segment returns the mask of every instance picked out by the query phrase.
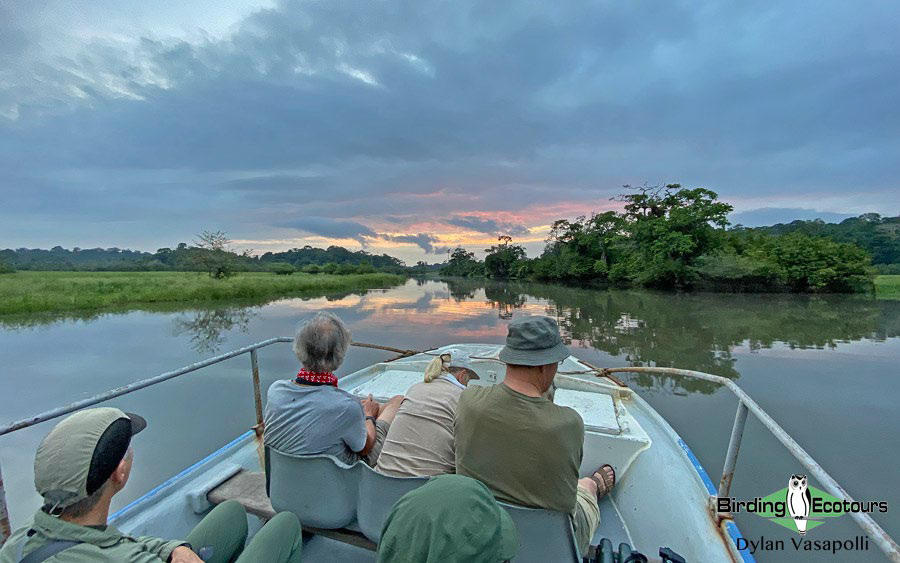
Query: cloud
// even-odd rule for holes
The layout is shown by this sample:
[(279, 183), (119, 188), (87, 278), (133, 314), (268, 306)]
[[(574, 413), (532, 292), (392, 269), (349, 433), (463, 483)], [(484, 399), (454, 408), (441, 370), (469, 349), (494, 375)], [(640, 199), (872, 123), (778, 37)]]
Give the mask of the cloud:
[(432, 245), (439, 240), (437, 237), (424, 233), (420, 233), (416, 235), (395, 235), (381, 234), (380, 237), (388, 241), (415, 244), (424, 250), (426, 254), (435, 254), (439, 252), (446, 252), (445, 248), (437, 249)]
[(329, 238), (342, 239), (352, 239), (357, 241), (364, 247), (370, 245), (371, 239), (378, 238), (378, 234), (368, 227), (359, 223), (351, 221), (341, 221), (323, 217), (314, 217), (308, 216), (281, 222), (275, 226), (289, 228), (312, 234)]
[(262, 7), (226, 1), (227, 18), (204, 30), (212, 0), (150, 7), (136, 0), (100, 0), (92, 6), (52, 1), (0, 4), (0, 208), (0, 239), (21, 247), (63, 243), (109, 246), (131, 243), (151, 250), (193, 233), (197, 218), (240, 239), (280, 238), (284, 217), (302, 217), (305, 234), (370, 242), (383, 232), (407, 232), (416, 252), (439, 252), (430, 236), (445, 241), (459, 229), (489, 235), (522, 235), (550, 220), (598, 211), (626, 184), (677, 182), (714, 189), (727, 201), (752, 201), (740, 208), (798, 207), (814, 200), (823, 213), (894, 212), (900, 168), (900, 76), (894, 70), (900, 47), (892, 24), (900, 18), (900, 4), (801, 0), (788, 6), (715, 1), (522, 3), (510, 1), (332, 2), (281, 0)]
[(529, 233), (529, 228), (523, 225), (519, 225), (476, 216), (468, 216), (462, 215), (445, 220), (448, 224), (461, 227), (468, 230), (485, 234), (498, 235), (523, 235)]

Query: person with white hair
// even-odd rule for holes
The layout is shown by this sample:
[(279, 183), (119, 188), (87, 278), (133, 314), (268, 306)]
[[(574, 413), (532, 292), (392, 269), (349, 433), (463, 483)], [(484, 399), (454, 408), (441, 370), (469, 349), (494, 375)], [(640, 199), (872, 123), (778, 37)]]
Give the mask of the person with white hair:
[(399, 408), (385, 440), (376, 468), (382, 474), (396, 477), (441, 475), (455, 472), (454, 420), (460, 395), (470, 380), (479, 378), (468, 356), (459, 349), (450, 349), (434, 358), (425, 371), (424, 381), (413, 385), (408, 389), (405, 399)]
[(278, 380), (269, 387), (264, 420), (264, 444), (281, 452), (293, 455), (329, 454), (350, 465), (363, 458), (370, 466), (375, 466), (386, 436), (403, 397), (398, 395), (382, 406), (370, 397), (361, 401), (349, 393), (337, 387), (338, 380), (334, 373), (340, 366), (351, 343), (351, 333), (337, 316), (328, 312), (321, 312), (301, 324), (294, 338), (293, 349), (302, 367), (293, 380)]

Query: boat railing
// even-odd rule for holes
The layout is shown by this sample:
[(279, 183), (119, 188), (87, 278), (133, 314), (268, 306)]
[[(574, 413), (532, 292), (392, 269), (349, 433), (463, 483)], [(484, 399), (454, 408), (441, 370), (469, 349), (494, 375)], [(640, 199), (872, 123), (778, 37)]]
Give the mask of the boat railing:
[[(826, 491), (838, 498), (852, 503), (853, 499), (844, 488), (839, 485), (811, 455), (807, 452), (764, 410), (742, 389), (730, 379), (692, 370), (658, 367), (625, 367), (621, 368), (598, 368), (594, 370), (600, 376), (616, 373), (648, 373), (680, 376), (717, 383), (730, 390), (737, 399), (738, 403), (722, 474), (718, 488), (718, 497), (728, 497), (734, 476), (737, 461), (748, 413), (752, 413), (775, 438), (816, 478)], [(895, 541), (866, 513), (850, 511), (849, 515), (888, 557), (891, 561), (900, 562), (900, 549)]]
[[(776, 422), (742, 389), (730, 379), (701, 372), (674, 368), (651, 367), (593, 368), (590, 371), (571, 373), (592, 374), (608, 378), (620, 385), (625, 385), (613, 377), (612, 373), (652, 373), (698, 379), (719, 384), (730, 390), (739, 400), (718, 491), (718, 497), (728, 497), (733, 479), (738, 456), (748, 414), (752, 412), (763, 425), (819, 482), (826, 491), (838, 498), (853, 502), (852, 497)], [(258, 360), (258, 350), (277, 343), (289, 343), (294, 340), (289, 337), (275, 337), (188, 365), (181, 368), (128, 384), (0, 427), (0, 436), (8, 434), (163, 382), (242, 355), (249, 354), (257, 424), (254, 430), (260, 435), (263, 419)], [(856, 523), (892, 561), (900, 563), (900, 547), (867, 513), (849, 513)], [(0, 546), (10, 537), (11, 531), (2, 476), (2, 465), (0, 465)], [(415, 355), (417, 351), (363, 343), (353, 342), (354, 346), (384, 350), (399, 354), (395, 359)]]

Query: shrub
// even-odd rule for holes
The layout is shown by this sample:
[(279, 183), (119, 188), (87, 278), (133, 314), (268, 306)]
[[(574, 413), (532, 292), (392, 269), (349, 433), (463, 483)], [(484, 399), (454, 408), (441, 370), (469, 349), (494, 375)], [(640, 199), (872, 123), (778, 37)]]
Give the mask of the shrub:
[(288, 263), (284, 262), (276, 262), (268, 265), (268, 270), (273, 273), (277, 275), (291, 275), (298, 270), (292, 265)]

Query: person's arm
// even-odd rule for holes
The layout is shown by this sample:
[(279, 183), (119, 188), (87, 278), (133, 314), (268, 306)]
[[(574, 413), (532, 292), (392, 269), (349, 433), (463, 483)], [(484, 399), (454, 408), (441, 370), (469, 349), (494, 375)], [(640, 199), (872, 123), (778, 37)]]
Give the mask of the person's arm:
[[(144, 545), (147, 551), (164, 561), (169, 561), (177, 549), (179, 556), (183, 550), (178, 550), (179, 547), (184, 547), (189, 550), (185, 541), (171, 541), (149, 536), (140, 536), (133, 538), (138, 542)], [(176, 559), (176, 561), (181, 561), (181, 559)]]
[(372, 450), (375, 444), (377, 438), (375, 420), (379, 416), (380, 410), (380, 404), (372, 399), (371, 394), (369, 397), (361, 402), (362, 407), (365, 418), (366, 439), (363, 449), (356, 452), (360, 456), (368, 455)]
[(374, 420), (368, 417), (365, 422), (366, 426), (366, 439), (364, 448), (356, 453), (361, 456), (367, 456), (372, 450), (376, 441), (376, 428)]

